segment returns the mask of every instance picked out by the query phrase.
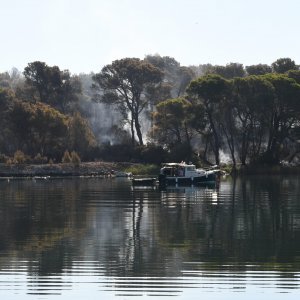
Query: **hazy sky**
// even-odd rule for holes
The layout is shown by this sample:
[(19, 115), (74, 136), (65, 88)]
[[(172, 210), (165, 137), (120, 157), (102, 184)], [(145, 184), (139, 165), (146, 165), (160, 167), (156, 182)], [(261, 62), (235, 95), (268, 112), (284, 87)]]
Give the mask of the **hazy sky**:
[(62, 69), (68, 69), (73, 73), (100, 71), (103, 66), (113, 60), (128, 57), (143, 57), (148, 54), (157, 54), (173, 57), (183, 65), (211, 63), (224, 65), (230, 62), (239, 62), (245, 65), (261, 63), (271, 63), (281, 57), (290, 57), (300, 64), (300, 0), (131, 0), (0, 0), (0, 26), (1, 30), (0, 59), (0, 73), (15, 67), (21, 70), (30, 62), (38, 60), (43, 61), (50, 65), (57, 65)]

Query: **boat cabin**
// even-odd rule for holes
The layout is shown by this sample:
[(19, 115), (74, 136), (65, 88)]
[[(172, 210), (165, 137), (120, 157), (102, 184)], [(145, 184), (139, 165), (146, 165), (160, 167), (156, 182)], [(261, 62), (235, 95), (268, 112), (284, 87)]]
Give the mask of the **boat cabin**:
[(160, 185), (178, 185), (176, 184), (187, 185), (196, 184), (204, 182), (215, 182), (216, 178), (216, 172), (212, 170), (197, 169), (194, 164), (188, 164), (181, 162), (183, 163), (168, 163), (164, 164), (162, 168), (160, 169), (159, 180)]
[(167, 177), (194, 177), (199, 176), (199, 169), (196, 169), (195, 165), (191, 164), (181, 163), (167, 163), (161, 168), (160, 173), (160, 174), (164, 175)]

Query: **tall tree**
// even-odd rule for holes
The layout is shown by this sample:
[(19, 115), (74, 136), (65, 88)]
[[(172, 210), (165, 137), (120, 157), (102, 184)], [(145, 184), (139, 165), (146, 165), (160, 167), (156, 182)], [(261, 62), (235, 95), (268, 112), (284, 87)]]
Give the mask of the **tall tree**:
[(225, 66), (218, 66), (220, 65), (213, 66), (213, 68), (209, 71), (211, 75), (212, 74), (216, 74), (221, 76), (227, 79), (231, 79), (237, 77), (244, 77), (245, 75), (245, 71), (243, 65), (239, 63), (230, 63)]
[(218, 75), (209, 75), (198, 78), (197, 80), (192, 81), (190, 85), (187, 90), (187, 95), (197, 102), (201, 104), (204, 108), (205, 113), (209, 122), (209, 125), (212, 132), (213, 140), (213, 151), (215, 156), (215, 160), (216, 164), (220, 164), (220, 151), (222, 140), (220, 132), (220, 109), (222, 102), (229, 95), (230, 91), (230, 82)]
[(300, 108), (300, 85), (293, 79), (281, 74), (268, 74), (263, 77), (270, 82), (274, 86), (275, 96), (270, 111), (269, 136), (267, 146), (267, 150), (265, 154), (266, 160), (271, 163), (278, 163), (280, 158), (280, 149), (284, 140), (289, 137), (292, 128), (299, 124)]
[(290, 70), (298, 70), (299, 68), (293, 60), (289, 58), (280, 58), (273, 62), (272, 64), (272, 68), (275, 73), (284, 73)]
[(192, 110), (192, 104), (184, 98), (176, 98), (174, 99), (169, 99), (165, 101), (159, 103), (156, 107), (156, 112), (154, 112), (154, 131), (156, 139), (160, 143), (165, 146), (171, 147), (177, 144), (186, 143), (190, 145), (191, 135), (188, 118), (190, 117)]
[(28, 97), (31, 102), (42, 102), (50, 105), (65, 113), (70, 110), (70, 104), (78, 102), (78, 96), (81, 92), (81, 83), (77, 77), (71, 77), (71, 76), (68, 70), (61, 71), (57, 66), (50, 67), (45, 62), (36, 61), (28, 64), (28, 65), (24, 70), (24, 75), (26, 79), (26, 84), (28, 88)]
[(272, 110), (272, 104), (274, 96), (274, 89), (271, 83), (261, 76), (249, 76), (244, 78), (235, 78), (233, 81), (233, 91), (232, 96), (229, 100), (233, 109), (232, 108), (232, 113), (235, 123), (235, 138), (237, 146), (237, 151), (242, 165), (246, 165), (249, 155), (252, 160), (257, 158), (260, 153), (263, 140), (265, 134), (269, 116), (269, 111)]
[[(192, 68), (183, 66), (173, 58), (168, 56), (152, 55), (146, 55), (145, 60), (149, 62), (158, 68), (163, 72), (164, 78), (164, 83), (170, 86), (171, 97), (178, 97), (183, 96), (186, 88), (192, 79), (195, 78), (195, 74)], [(160, 100), (166, 100), (166, 98)]]
[(5, 89), (1, 89), (0, 87), (0, 129), (1, 127), (0, 136), (0, 153), (6, 153), (6, 154), (10, 153), (12, 147), (13, 141), (13, 131), (11, 130), (9, 114), (11, 110), (15, 103), (16, 99), (14, 94), (11, 90)]
[(252, 75), (263, 75), (268, 73), (272, 73), (272, 67), (266, 64), (256, 64), (258, 65), (253, 65), (247, 66), (245, 67), (247, 74), (251, 76)]
[(141, 114), (149, 104), (149, 100), (146, 96), (146, 93), (149, 88), (154, 85), (158, 85), (162, 80), (162, 72), (157, 68), (148, 62), (135, 58), (127, 58), (114, 61), (110, 65), (106, 65), (101, 71), (101, 72), (93, 76), (94, 85), (93, 85), (97, 93), (96, 96), (96, 100), (112, 105), (116, 105), (117, 108), (121, 113), (125, 119), (129, 119), (131, 129), (132, 143), (134, 144), (136, 132), (140, 146), (143, 145), (143, 137), (140, 119)]

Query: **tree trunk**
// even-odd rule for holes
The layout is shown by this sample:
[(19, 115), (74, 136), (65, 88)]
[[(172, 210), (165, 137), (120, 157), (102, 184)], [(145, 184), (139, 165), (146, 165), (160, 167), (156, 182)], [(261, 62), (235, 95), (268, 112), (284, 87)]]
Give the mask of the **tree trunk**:
[(209, 113), (208, 112), (208, 116), (214, 139), (214, 144), (213, 149), (215, 156), (215, 162), (218, 166), (220, 163), (220, 156), (219, 152), (220, 146), (218, 134), (215, 127), (212, 117), (213, 116)]
[(138, 137), (139, 143), (141, 146), (145, 143), (143, 143), (143, 139), (142, 135), (141, 128), (138, 117), (137, 115), (134, 120), (136, 133)]
[(135, 136), (134, 127), (134, 123), (133, 116), (130, 121), (131, 129), (131, 138), (132, 146), (136, 145), (135, 144)]

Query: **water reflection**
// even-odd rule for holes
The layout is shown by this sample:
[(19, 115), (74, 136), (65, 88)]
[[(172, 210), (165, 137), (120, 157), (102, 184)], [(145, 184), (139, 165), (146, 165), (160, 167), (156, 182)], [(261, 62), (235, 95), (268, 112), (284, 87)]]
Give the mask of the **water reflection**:
[(119, 180), (91, 178), (87, 179), (72, 179), (0, 181), (0, 289), (0, 295), (5, 295), (9, 299), (16, 299), (26, 294), (33, 297), (37, 295), (49, 296), (62, 295), (67, 299), (85, 296), (126, 297), (146, 295), (159, 296), (178, 296), (184, 299), (196, 298), (200, 293), (216, 297), (223, 290), (229, 291), (232, 298), (238, 293), (257, 294), (266, 291), (275, 295), (286, 291), (291, 297), (300, 287), (300, 192), (299, 177), (279, 177), (253, 177), (223, 180), (218, 187), (211, 186), (165, 189), (132, 189), (130, 181), (125, 179)]

